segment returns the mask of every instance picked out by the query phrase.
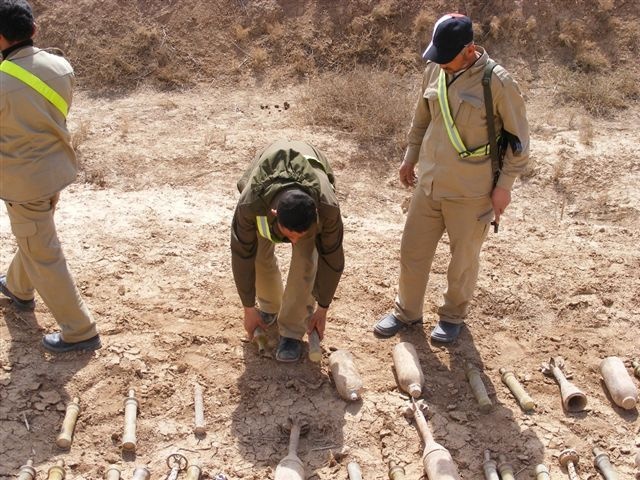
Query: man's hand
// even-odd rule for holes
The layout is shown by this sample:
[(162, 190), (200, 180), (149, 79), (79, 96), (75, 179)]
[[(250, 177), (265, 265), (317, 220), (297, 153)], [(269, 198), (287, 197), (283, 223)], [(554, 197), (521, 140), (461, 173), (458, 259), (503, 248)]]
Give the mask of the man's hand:
[(249, 340), (253, 340), (253, 334), (256, 328), (260, 327), (266, 330), (267, 326), (263, 321), (256, 307), (244, 307), (244, 327), (247, 332)]
[(317, 330), (320, 339), (322, 340), (324, 336), (324, 332), (326, 324), (327, 310), (329, 309), (318, 306), (316, 310), (311, 317), (308, 326), (307, 333), (310, 334), (314, 329)]
[(407, 187), (412, 187), (415, 185), (417, 178), (415, 172), (415, 165), (408, 162), (404, 160), (401, 165), (399, 170), (399, 174), (400, 180), (403, 185)]
[(510, 190), (505, 189), (501, 187), (496, 186), (492, 192), (491, 197), (492, 204), (495, 216), (494, 222), (499, 225), (501, 214), (505, 211), (511, 200), (511, 194)]

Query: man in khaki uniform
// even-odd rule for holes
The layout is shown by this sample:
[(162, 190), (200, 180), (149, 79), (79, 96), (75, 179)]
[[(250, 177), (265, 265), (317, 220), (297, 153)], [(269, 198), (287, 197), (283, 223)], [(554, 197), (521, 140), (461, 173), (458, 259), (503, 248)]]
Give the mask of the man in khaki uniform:
[[(335, 194), (333, 173), (323, 153), (311, 145), (300, 141), (279, 140), (258, 154), (238, 183), (238, 188), (241, 194), (233, 217), (231, 237), (232, 265), (235, 283), (244, 309), (244, 325), (250, 339), (257, 327), (265, 328), (277, 320), (280, 337), (275, 359), (284, 362), (295, 362), (301, 357), (303, 335), (316, 329), (321, 339), (324, 332), (327, 312), (344, 268), (343, 227), (339, 205)], [(275, 244), (283, 242), (292, 244), (291, 261), (286, 286), (283, 290), (282, 280), (275, 255)]]
[(34, 291), (38, 292), (61, 328), (61, 332), (44, 335), (42, 342), (46, 349), (53, 352), (98, 349), (101, 345), (94, 320), (83, 301), (71, 276), (57, 236), (54, 220), (54, 212), (60, 191), (75, 180), (77, 165), (66, 124), (66, 117), (71, 100), (74, 77), (72, 68), (65, 59), (34, 47), (32, 37), (35, 32), (35, 23), (30, 5), (25, 0), (0, 0), (0, 44), (3, 60), (0, 66), (0, 198), (4, 201), (18, 249), (5, 275), (0, 276), (0, 292), (10, 299), (17, 309), (27, 311), (35, 309)]
[(482, 79), (489, 57), (484, 49), (474, 44), (471, 19), (461, 14), (448, 14), (437, 20), (431, 42), (423, 55), (427, 62), (421, 90), (408, 137), (408, 147), (399, 172), (401, 182), (407, 186), (415, 186), (401, 242), (401, 267), (398, 292), (394, 310), (380, 319), (373, 328), (379, 336), (392, 337), (404, 326), (422, 323), (424, 297), (432, 262), (437, 245), (444, 232), (448, 233), (451, 257), (447, 274), (448, 287), (444, 297), (444, 303), (438, 310), (439, 320), (431, 335), (432, 340), (448, 343), (456, 339), (463, 325), (477, 280), (480, 250), (492, 221), (497, 225), (502, 214), (510, 202), (512, 184), (528, 163), (529, 131), (523, 98), (516, 83), (502, 67), (496, 66), (490, 79), (493, 104), (495, 131), (505, 130), (518, 139), (521, 145), (515, 152), (508, 148), (494, 186)]

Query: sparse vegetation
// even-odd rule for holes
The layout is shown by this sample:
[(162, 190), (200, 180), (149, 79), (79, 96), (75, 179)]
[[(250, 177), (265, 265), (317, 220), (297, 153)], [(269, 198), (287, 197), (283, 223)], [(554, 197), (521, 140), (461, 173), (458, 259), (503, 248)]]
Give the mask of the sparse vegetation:
[(253, 61), (254, 67), (262, 70), (267, 62), (269, 58), (269, 54), (267, 50), (262, 47), (252, 47), (250, 51), (250, 55)]
[(401, 82), (399, 77), (389, 73), (361, 67), (348, 72), (325, 74), (312, 81), (303, 102), (303, 110), (307, 121), (312, 124), (335, 127), (354, 134), (361, 143), (374, 142), (378, 144), (384, 143), (395, 149), (401, 147), (413, 112), (415, 96), (406, 90), (406, 82)]
[(630, 102), (637, 102), (640, 98), (640, 87), (633, 72), (626, 70), (622, 70), (608, 75), (599, 75), (575, 72), (567, 74), (565, 82), (560, 85), (559, 98), (565, 102), (578, 104), (582, 106), (591, 114), (600, 117), (608, 117), (613, 115), (616, 111), (627, 108)]
[(77, 152), (81, 146), (89, 136), (91, 121), (80, 120), (76, 127), (72, 130), (71, 135), (71, 142), (72, 148)]
[[(379, 2), (336, 2), (288, 4), (284, 6), (278, 2), (229, 2), (225, 0), (185, 0), (177, 10), (158, 0), (144, 2), (119, 2), (119, 22), (111, 21), (111, 2), (99, 2), (90, 10), (77, 8), (72, 2), (58, 6), (55, 13), (38, 7), (39, 23), (38, 43), (62, 48), (75, 66), (80, 84), (94, 90), (120, 92), (146, 84), (163, 89), (188, 87), (202, 81), (231, 82), (250, 79), (256, 71), (263, 75), (267, 66), (278, 69), (276, 82), (304, 80), (304, 76), (348, 70), (360, 65), (402, 74), (421, 71), (423, 64), (419, 54), (429, 41), (434, 20), (452, 7), (443, 1), (425, 5), (407, 0), (387, 0)], [(611, 0), (592, 0), (568, 16), (557, 16), (568, 6), (558, 0), (538, 3), (471, 0), (458, 8), (473, 17), (477, 42), (486, 48), (493, 57), (509, 66), (509, 60), (514, 58), (535, 73), (541, 62), (559, 68), (570, 66), (581, 72), (635, 71), (634, 53), (640, 34), (636, 12)], [(74, 30), (67, 29), (65, 18), (74, 18)]]

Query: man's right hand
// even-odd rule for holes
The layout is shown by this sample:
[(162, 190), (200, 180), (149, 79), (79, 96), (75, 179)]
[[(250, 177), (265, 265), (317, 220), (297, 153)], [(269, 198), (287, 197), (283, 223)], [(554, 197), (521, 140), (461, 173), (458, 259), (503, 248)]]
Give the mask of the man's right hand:
[(407, 187), (413, 187), (416, 183), (417, 178), (415, 172), (415, 165), (408, 162), (404, 160), (401, 165), (399, 170), (399, 174), (400, 180), (403, 185)]
[(244, 327), (247, 332), (249, 340), (253, 339), (253, 334), (256, 328), (259, 327), (266, 329), (267, 325), (263, 322), (259, 312), (256, 307), (244, 307)]

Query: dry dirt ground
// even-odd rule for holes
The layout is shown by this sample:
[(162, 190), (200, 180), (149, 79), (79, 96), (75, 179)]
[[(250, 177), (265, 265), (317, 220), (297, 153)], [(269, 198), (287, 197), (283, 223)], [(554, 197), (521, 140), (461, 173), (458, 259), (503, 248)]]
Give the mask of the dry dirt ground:
[[(543, 89), (528, 91), (532, 135), (532, 167), (519, 183), (499, 234), (489, 236), (482, 254), (482, 269), (468, 327), (455, 346), (433, 345), (428, 338), (444, 288), (448, 253), (446, 237), (438, 251), (426, 297), (425, 325), (388, 340), (374, 338), (371, 328), (376, 319), (391, 307), (396, 289), (404, 206), (410, 194), (396, 182), (397, 161), (364, 153), (348, 134), (302, 125), (296, 113), (304, 87), (275, 91), (264, 89), (216, 89), (203, 87), (183, 93), (162, 93), (141, 89), (126, 97), (107, 99), (78, 94), (70, 120), (84, 169), (78, 181), (63, 192), (57, 215), (59, 234), (78, 284), (98, 322), (104, 345), (96, 354), (47, 355), (40, 345), (41, 334), (57, 327), (42, 301), (33, 314), (19, 314), (4, 300), (0, 300), (0, 477), (10, 478), (28, 458), (33, 458), (41, 480), (57, 459), (65, 460), (68, 478), (101, 479), (108, 464), (118, 464), (128, 479), (136, 465), (147, 465), (154, 479), (166, 476), (165, 457), (175, 451), (202, 463), (205, 479), (223, 471), (231, 479), (269, 479), (286, 451), (288, 438), (279, 427), (291, 416), (305, 419), (311, 425), (298, 450), (309, 479), (345, 479), (347, 462), (358, 461), (366, 479), (387, 479), (387, 461), (394, 460), (405, 466), (408, 480), (422, 478), (421, 443), (415, 425), (400, 414), (408, 399), (397, 390), (390, 351), (401, 339), (415, 344), (426, 376), (424, 398), (430, 407), (430, 424), (437, 440), (450, 450), (464, 479), (480, 479), (483, 450), (504, 454), (513, 464), (519, 479), (533, 478), (533, 466), (544, 461), (555, 479), (565, 478), (556, 457), (565, 446), (580, 452), (582, 478), (599, 478), (592, 465), (592, 446), (605, 447), (623, 480), (633, 478), (633, 457), (640, 445), (638, 411), (615, 408), (604, 390), (597, 367), (604, 356), (617, 355), (627, 360), (640, 357), (640, 211), (640, 148), (637, 143), (638, 107), (614, 121), (593, 120), (576, 111), (547, 103)], [(306, 139), (325, 151), (335, 170), (345, 225), (346, 269), (330, 312), (321, 366), (305, 360), (293, 366), (258, 357), (255, 346), (244, 339), (241, 311), (230, 269), (229, 226), (238, 194), (234, 183), (257, 149), (280, 137)], [(328, 353), (337, 347), (352, 351), (366, 388), (361, 402), (347, 404), (336, 395), (327, 367)], [(563, 355), (577, 385), (589, 396), (588, 411), (570, 415), (562, 411), (558, 387), (538, 370), (553, 355)], [(123, 454), (119, 446), (123, 428), (123, 399), (132, 387), (140, 398), (137, 454)], [(480, 414), (462, 370), (467, 360), (481, 367), (496, 408), (489, 414)], [(523, 413), (499, 378), (500, 367), (514, 368), (538, 406), (533, 414)], [(54, 446), (68, 400), (78, 396), (82, 407), (71, 448), (63, 451)], [(199, 438), (193, 434), (193, 385), (197, 381), (204, 387), (207, 434)], [(0, 214), (0, 262), (5, 269), (15, 249), (4, 208)], [(288, 247), (278, 248), (285, 271)]]

